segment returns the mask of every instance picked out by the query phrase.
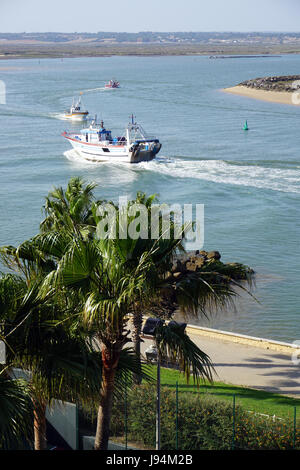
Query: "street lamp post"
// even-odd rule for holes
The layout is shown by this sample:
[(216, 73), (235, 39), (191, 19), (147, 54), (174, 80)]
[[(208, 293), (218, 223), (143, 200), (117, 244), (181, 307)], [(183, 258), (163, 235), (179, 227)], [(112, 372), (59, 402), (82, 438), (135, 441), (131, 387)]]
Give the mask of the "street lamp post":
[(157, 380), (156, 401), (156, 450), (160, 450), (160, 434), (161, 436), (160, 427), (160, 420), (161, 416), (160, 411), (160, 360), (159, 353), (158, 351), (157, 358)]
[[(155, 356), (157, 367), (157, 371), (156, 404), (156, 450), (160, 450), (161, 441), (160, 436), (161, 436), (160, 427), (160, 420), (161, 416), (160, 409), (161, 405), (160, 398), (160, 361), (159, 350), (155, 341), (156, 348), (150, 347), (148, 351), (146, 351), (146, 358), (148, 353), (149, 358), (154, 359), (154, 355)], [(164, 323), (164, 321), (160, 319), (154, 318), (148, 318), (145, 324), (142, 332), (144, 338), (155, 340), (155, 334), (156, 328)]]
[[(154, 318), (148, 318), (146, 322), (142, 331), (142, 337), (145, 338), (155, 340), (156, 347), (153, 346), (147, 349), (145, 352), (147, 360), (151, 360), (156, 359), (157, 369), (157, 377), (156, 400), (156, 450), (160, 450), (161, 444), (161, 382), (160, 370), (161, 362), (160, 354), (155, 335), (157, 327), (163, 325), (164, 321), (160, 319)], [(168, 325), (171, 327), (175, 325), (180, 327), (184, 331), (186, 327), (186, 323), (179, 323), (174, 321), (170, 321)], [(176, 440), (178, 448), (178, 435)]]

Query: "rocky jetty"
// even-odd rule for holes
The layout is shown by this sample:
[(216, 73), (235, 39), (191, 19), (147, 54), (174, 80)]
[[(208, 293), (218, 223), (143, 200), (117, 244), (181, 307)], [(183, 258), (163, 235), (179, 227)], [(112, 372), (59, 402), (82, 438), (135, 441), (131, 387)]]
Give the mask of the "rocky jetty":
[(170, 266), (170, 271), (166, 273), (165, 278), (167, 283), (160, 291), (160, 298), (158, 302), (152, 301), (148, 314), (157, 316), (166, 319), (170, 319), (178, 307), (177, 299), (176, 295), (178, 286), (181, 284), (181, 288), (184, 288), (184, 283), (198, 276), (212, 285), (217, 284), (229, 285), (233, 281), (248, 281), (250, 284), (255, 273), (251, 268), (240, 263), (223, 263), (221, 260), (221, 255), (219, 251), (203, 251), (197, 250), (182, 253), (177, 255)]
[(239, 263), (225, 263), (221, 262), (221, 255), (219, 251), (201, 251), (197, 250), (195, 251), (191, 251), (177, 256), (175, 261), (173, 263), (171, 270), (168, 274), (168, 277), (173, 277), (174, 279), (178, 279), (188, 273), (206, 271), (218, 264), (218, 268), (222, 267), (226, 268), (230, 268), (232, 278), (241, 280), (246, 279), (249, 275), (253, 275), (254, 271), (250, 268)]
[(271, 91), (289, 92), (293, 92), (300, 88), (300, 75), (289, 75), (287, 76), (274, 76), (258, 78), (247, 80), (242, 82), (237, 86), (243, 86), (260, 90)]

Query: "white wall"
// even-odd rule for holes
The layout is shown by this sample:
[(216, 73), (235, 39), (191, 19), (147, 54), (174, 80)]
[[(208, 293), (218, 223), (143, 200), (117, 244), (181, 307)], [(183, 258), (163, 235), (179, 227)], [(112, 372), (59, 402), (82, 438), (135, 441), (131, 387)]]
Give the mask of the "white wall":
[(69, 402), (63, 403), (58, 400), (54, 400), (52, 403), (51, 409), (47, 408), (46, 417), (49, 422), (57, 431), (62, 437), (70, 446), (74, 450), (78, 449), (78, 417), (77, 408), (76, 404), (70, 403)]

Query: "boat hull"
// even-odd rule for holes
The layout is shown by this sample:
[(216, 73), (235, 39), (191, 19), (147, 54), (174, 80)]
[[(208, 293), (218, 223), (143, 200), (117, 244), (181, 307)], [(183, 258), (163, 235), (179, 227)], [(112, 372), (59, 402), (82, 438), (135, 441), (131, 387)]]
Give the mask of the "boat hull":
[(128, 163), (138, 163), (154, 159), (162, 145), (158, 142), (154, 142), (149, 145), (131, 145), (128, 149), (128, 145), (118, 146), (111, 145), (109, 146), (103, 146), (95, 144), (90, 144), (70, 138), (65, 134), (62, 135), (68, 139), (72, 146), (84, 161), (119, 163), (121, 162)]
[(64, 114), (64, 119), (73, 121), (82, 122), (87, 120), (88, 116), (88, 114)]

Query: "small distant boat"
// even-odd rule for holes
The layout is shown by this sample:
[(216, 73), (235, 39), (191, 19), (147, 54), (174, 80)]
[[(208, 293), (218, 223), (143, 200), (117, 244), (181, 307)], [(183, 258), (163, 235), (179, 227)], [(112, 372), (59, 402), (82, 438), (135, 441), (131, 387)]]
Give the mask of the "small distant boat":
[(109, 80), (109, 82), (105, 84), (105, 88), (118, 88), (120, 87), (120, 83), (118, 81), (114, 80)]
[(64, 114), (64, 118), (67, 119), (74, 121), (85, 121), (90, 113), (88, 111), (83, 109), (82, 104), (81, 97), (79, 97), (77, 101), (73, 100), (73, 101), (69, 111), (68, 109)]
[(161, 147), (159, 140), (155, 137), (146, 135), (141, 125), (136, 123), (132, 114), (130, 121), (125, 130), (123, 136), (112, 138), (111, 131), (105, 128), (102, 120), (98, 125), (96, 119), (91, 123), (89, 127), (83, 129), (77, 133), (65, 131), (62, 136), (66, 138), (77, 152), (80, 157), (84, 160), (95, 162), (115, 162), (138, 163), (144, 161), (149, 161), (153, 159), (159, 151)]

